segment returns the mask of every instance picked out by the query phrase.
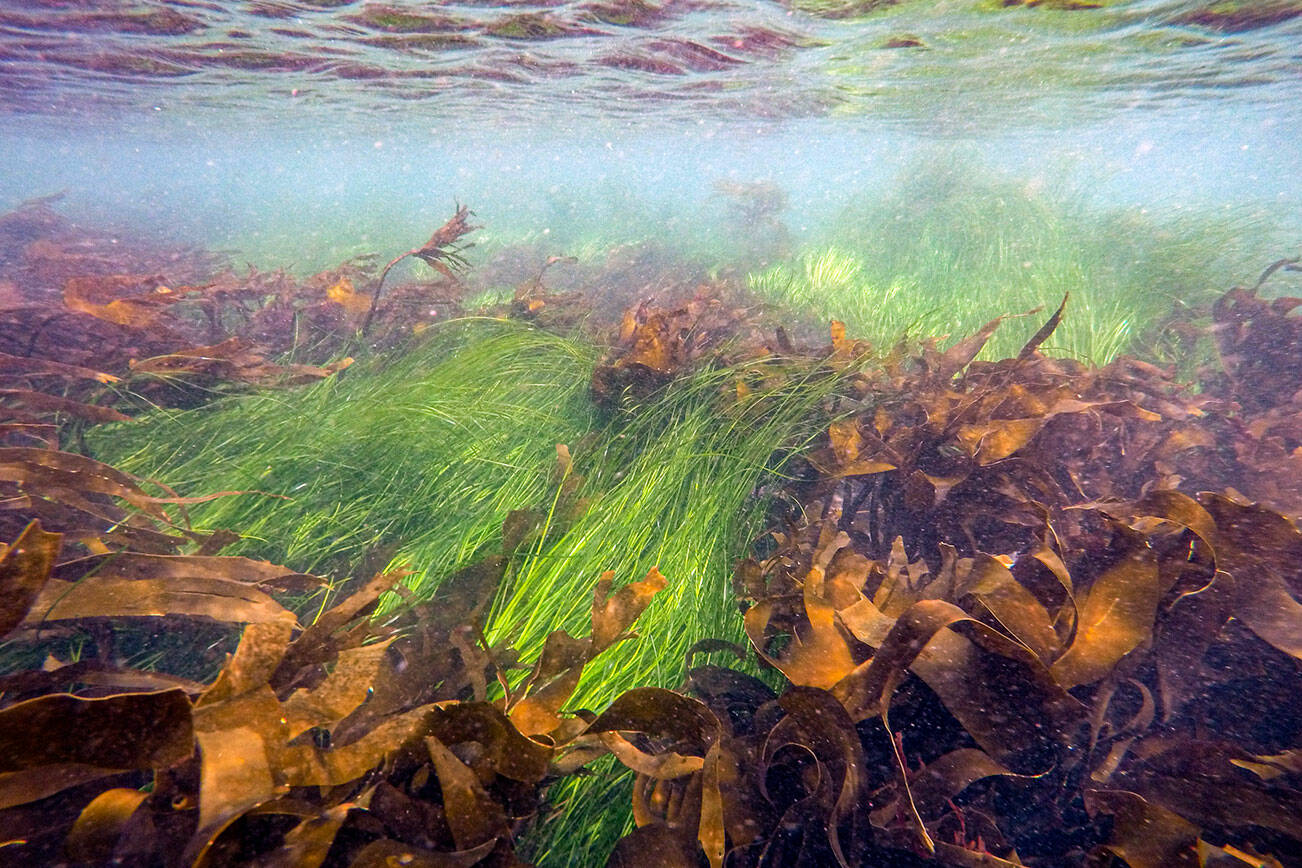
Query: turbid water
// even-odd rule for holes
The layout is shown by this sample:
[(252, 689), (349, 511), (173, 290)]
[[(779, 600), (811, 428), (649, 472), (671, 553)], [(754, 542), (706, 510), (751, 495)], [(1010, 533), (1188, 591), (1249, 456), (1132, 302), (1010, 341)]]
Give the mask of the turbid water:
[[(81, 263), (131, 263), (170, 283), (204, 276), (106, 250), (200, 248), (258, 287), (289, 286), (346, 327), (380, 264), (421, 242), (463, 202), (475, 211), (458, 298), (423, 311), (417, 332), (452, 309), (494, 315), (554, 257), (546, 288), (587, 292), (581, 307), (610, 311), (665, 290), (704, 285), (824, 342), (829, 319), (884, 348), (905, 336), (946, 346), (1000, 314), (1041, 311), (1002, 326), (981, 358), (1015, 357), (1066, 293), (1067, 316), (1024, 368), (971, 388), (1010, 392), (960, 436), (921, 441), (955, 395), (911, 369), (874, 417), (818, 365), (765, 373), (703, 363), (646, 406), (594, 406), (587, 383), (605, 340), (480, 319), (396, 362), (342, 332), (363, 363), (304, 392), (273, 391), (203, 409), (193, 394), (149, 420), (63, 440), (193, 495), (233, 489), (261, 492), (193, 507), (198, 525), (246, 533), (237, 551), (343, 579), (366, 567), (412, 563), (416, 598), (503, 545), (503, 522), (532, 522), (507, 553), (516, 590), (483, 600), (486, 636), (537, 654), (553, 628), (587, 631), (595, 576), (618, 567), (617, 587), (663, 567), (671, 583), (639, 622), (640, 644), (617, 647), (570, 684), (599, 710), (631, 687), (678, 688), (686, 649), (703, 637), (745, 641), (730, 570), (785, 502), (791, 523), (832, 515), (816, 548), (789, 525), (771, 569), (829, 567), (844, 493), (883, 539), (859, 532), (845, 554), (902, 567), (882, 526), (912, 526), (910, 582), (946, 544), (981, 562), (1019, 612), (964, 603), (1012, 656), (998, 660), (1036, 729), (1061, 705), (1091, 706), (1079, 732), (1064, 728), (1054, 770), (1011, 762), (1022, 714), (988, 693), (945, 692), (946, 667), (909, 674), (890, 732), (885, 713), (850, 722), (800, 650), (767, 648), (797, 690), (781, 713), (745, 705), (769, 688), (746, 681), (733, 725), (787, 727), (763, 762), (729, 742), (739, 769), (759, 772), (756, 792), (724, 788), (731, 859), (738, 865), (833, 865), (837, 823), (864, 864), (910, 864), (1167, 865), (1213, 847), (1219, 864), (1283, 865), (1296, 844), (1301, 614), (1295, 553), (1297, 512), (1298, 396), (1289, 397), (1288, 310), (1216, 357), (1241, 321), (1209, 307), (1225, 291), (1300, 253), (1302, 223), (1302, 3), (1297, 0), (587, 0), (576, 2), (13, 1), (0, 4), (0, 212), (47, 195), (68, 226), (40, 207), (6, 223), (0, 270), (7, 353), (98, 366), (93, 344), (60, 346), (58, 326), (34, 336), (23, 305), (59, 301)], [(524, 742), (465, 738), (457, 754), (518, 817), (549, 821), (512, 829), (436, 747), (416, 772), (363, 764), (334, 791), (292, 762), (280, 729), (232, 704), (227, 723), (202, 732), (197, 760), (181, 750), (113, 784), (101, 826), (78, 820), (102, 779), (46, 802), (49, 841), (35, 838), (33, 808), (0, 845), (68, 861), (81, 852), (191, 865), (204, 840), (221, 840), (220, 857), (365, 865), (364, 843), (403, 843), (394, 860), (497, 844), (488, 864), (508, 864), (512, 848), (549, 866), (599, 865), (630, 824), (628, 778), (567, 779), (536, 812), (537, 781), (501, 759)], [(353, 707), (400, 715), (395, 683), (421, 703), (493, 693), (472, 676), (470, 615), (446, 634), (401, 627), (453, 661), (391, 655), (351, 705), (335, 697), (310, 734), (316, 749), (361, 731)], [(1055, 552), (945, 514), (952, 504), (1029, 529), (1051, 507), (1069, 512), (1170, 487), (1186, 499), (1100, 520), (1117, 535)], [(209, 631), (124, 639), (108, 662), (148, 669), (134, 690), (174, 659), (185, 678), (211, 678), (236, 632)], [(887, 646), (875, 623), (840, 589), (817, 647), (833, 670)], [(626, 854), (658, 852), (673, 866), (717, 860), (704, 811), (680, 791), (658, 808), (687, 811), (686, 835), (641, 838)], [(115, 651), (98, 624), (4, 656), (6, 670), (55, 665)], [(1123, 550), (1137, 562), (1162, 558), (1163, 600), (1142, 625), (1111, 623), (1144, 580), (1095, 568)], [(909, 819), (894, 788), (924, 756), (951, 788)], [(1101, 664), (1078, 646), (1095, 587), (1115, 588), (1115, 606), (1098, 603), (1099, 633), (1126, 647)], [(1185, 393), (1139, 364), (1115, 381), (1035, 356), (1103, 364), (1128, 353), (1197, 385)], [(270, 661), (278, 696), (348, 668), (337, 648), (301, 671)], [(11, 734), (0, 733), (39, 758), (0, 768), (29, 775), (84, 762)], [(828, 789), (834, 742), (867, 769), (863, 792)], [(266, 742), (266, 780), (221, 766), (222, 751)], [(10, 456), (3, 495), (19, 517), (35, 467)], [(892, 494), (901, 453), (872, 465), (868, 435), (910, 447), (911, 477)], [(824, 474), (874, 480), (822, 500), (797, 485)], [(1228, 568), (1238, 581), (1260, 566), (1280, 582), (1226, 603)], [(293, 281), (370, 254), (357, 284)], [(1012, 447), (965, 478), (950, 463), (980, 454), (986, 435)], [(164, 393), (136, 379), (113, 396), (134, 413)], [(401, 679), (409, 662), (457, 685), (447, 696)], [(1059, 504), (1044, 492), (1058, 460), (1077, 487)], [(1254, 513), (1195, 496), (1203, 487), (1270, 506)], [(1263, 294), (1298, 294), (1295, 271), (1278, 269)], [(5, 411), (34, 400), (25, 380), (6, 384)], [(83, 303), (78, 312), (115, 337), (111, 310)], [(1036, 685), (1004, 670), (1041, 651)], [(1087, 451), (1069, 436), (1080, 416), (1101, 432)], [(387, 287), (435, 275), (409, 258)], [(296, 318), (266, 345), (301, 350)], [(116, 336), (113, 358), (127, 374), (137, 346)], [(655, 705), (647, 732), (682, 722)], [(857, 428), (829, 428), (833, 415), (864, 412)], [(1012, 455), (1045, 430), (1043, 455)], [(1028, 481), (1016, 473), (1040, 459), (1051, 472)], [(291, 601), (306, 624), (325, 603)], [(1020, 583), (1049, 578), (1028, 606)], [(1128, 459), (1161, 453), (1137, 472)]]
[(440, 217), (454, 197), (472, 203), (491, 233), (620, 234), (611, 220), (684, 238), (701, 229), (718, 180), (768, 180), (788, 192), (792, 229), (816, 234), (837, 221), (845, 204), (873, 195), (920, 159), (1010, 172), (1026, 183), (1148, 209), (1250, 204), (1295, 228), (1302, 195), (1299, 146), (1302, 13), (1291, 2), (994, 2), (593, 2), (559, 3), (206, 3), (8, 4), (0, 12), (0, 111), (3, 115), (0, 202), (66, 190), (71, 212), (239, 249), (256, 262), (310, 268), (338, 262), (337, 254), (400, 245)]

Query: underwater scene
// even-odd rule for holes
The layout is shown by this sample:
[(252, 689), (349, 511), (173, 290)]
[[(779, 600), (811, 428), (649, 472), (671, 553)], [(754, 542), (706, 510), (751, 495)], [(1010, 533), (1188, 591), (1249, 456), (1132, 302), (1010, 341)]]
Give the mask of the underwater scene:
[(1302, 1), (1264, 0), (6, 0), (0, 3), (0, 865), (324, 868), (782, 868), (1302, 866)]

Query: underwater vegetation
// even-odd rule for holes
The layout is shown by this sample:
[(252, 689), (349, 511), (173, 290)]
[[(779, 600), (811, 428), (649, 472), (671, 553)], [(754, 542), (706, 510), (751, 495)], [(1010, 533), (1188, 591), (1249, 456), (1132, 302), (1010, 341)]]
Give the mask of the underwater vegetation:
[[(1293, 865), (1302, 846), (1302, 532), (1302, 299), (1290, 296), (1299, 261), (1279, 259), (1255, 282), (1176, 306), (1160, 323), (1190, 365), (1120, 353), (1106, 362), (1045, 353), (1076, 311), (1074, 295), (1028, 312), (1034, 333), (995, 353), (1004, 314), (947, 339), (921, 329), (866, 341), (840, 320), (815, 338), (738, 281), (657, 287), (616, 316), (577, 290), (551, 291), (537, 274), (490, 315), (456, 318), (468, 290), (457, 271), (386, 293), (365, 340), (358, 334), (384, 277), (370, 260), (311, 278), (228, 270), (199, 252), (109, 246), (62, 223), (48, 201), (0, 217), (0, 505), (0, 849), (21, 864), (420, 866), (554, 864), (699, 866), (872, 865), (1044, 866)], [(611, 764), (634, 777), (621, 801)], [(829, 283), (859, 274), (825, 265)]]
[(422, 245), (398, 256), (388, 262), (382, 270), (360, 329), (363, 336), (367, 333), (376, 313), (383, 284), (390, 270), (401, 261), (409, 257), (417, 258), (439, 271), (449, 282), (457, 283), (456, 271), (465, 271), (468, 265), (461, 253), (469, 243), (459, 240), (479, 227), (469, 225), (471, 213), (467, 207), (458, 205), (455, 214)]
[(290, 395), (276, 392), (218, 400), (199, 408), (155, 413), (145, 425), (87, 433), (90, 449), (119, 466), (191, 491), (222, 478), (222, 489), (256, 492), (211, 502), (191, 515), (206, 526), (243, 528), (239, 549), (322, 573), (355, 568), (369, 552), (396, 545), (396, 558), (419, 566), (406, 582), (434, 587), (438, 577), (463, 566), (497, 538), (509, 512), (533, 507), (547, 498), (556, 444), (576, 442), (590, 429), (595, 412), (587, 398), (585, 378), (598, 355), (586, 342), (549, 334), (520, 322), (469, 320), (457, 325), (432, 327), (423, 344), (389, 363), (356, 362), (364, 376), (328, 379)]
[[(1245, 207), (1220, 214), (1193, 213), (1149, 214), (1127, 209), (1105, 209), (1088, 205), (1083, 196), (1042, 188), (1046, 185), (979, 171), (958, 157), (956, 169), (944, 170), (929, 164), (910, 166), (888, 193), (847, 207), (830, 239), (804, 245), (796, 255), (748, 275), (748, 286), (759, 296), (811, 318), (821, 329), (828, 318), (843, 321), (854, 334), (886, 346), (905, 333), (915, 337), (968, 334), (999, 314), (1055, 305), (1065, 291), (1072, 294), (1072, 315), (1059, 325), (1045, 353), (1101, 364), (1142, 347), (1145, 354), (1169, 363), (1180, 358), (1160, 324), (1175, 306), (1204, 306), (1278, 249), (1261, 217)], [(1015, 327), (997, 331), (982, 354), (992, 360), (1015, 354), (1026, 336)]]

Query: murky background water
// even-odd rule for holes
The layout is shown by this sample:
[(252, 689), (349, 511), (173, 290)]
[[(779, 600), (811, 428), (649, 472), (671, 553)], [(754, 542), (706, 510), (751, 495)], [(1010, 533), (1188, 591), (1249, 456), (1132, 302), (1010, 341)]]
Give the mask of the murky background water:
[(939, 2), (753, 2), (591, 0), (565, 3), (161, 2), (8, 2), (0, 10), (0, 204), (66, 190), (65, 213), (238, 251), (258, 264), (321, 268), (353, 253), (402, 246), (444, 217), (454, 198), (471, 204), (491, 235), (611, 233), (621, 221), (687, 241), (709, 223), (716, 181), (765, 179), (789, 194), (787, 221), (797, 238), (817, 237), (840, 219), (844, 208), (922, 166), (957, 164), (1010, 173), (1034, 188), (1048, 187), (1109, 203), (1156, 209), (1247, 207), (1294, 238), (1302, 205), (1302, 98), (1302, 3), (943, 0)]

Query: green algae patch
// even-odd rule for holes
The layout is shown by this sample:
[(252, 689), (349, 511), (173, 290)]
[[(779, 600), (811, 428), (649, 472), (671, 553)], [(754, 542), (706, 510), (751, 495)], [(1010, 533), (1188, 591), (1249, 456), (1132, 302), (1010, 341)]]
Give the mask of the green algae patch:
[[(970, 334), (998, 315), (1035, 308), (1054, 309), (1065, 291), (1072, 295), (1071, 311), (1043, 348), (1046, 353), (1104, 365), (1125, 352), (1171, 361), (1178, 357), (1173, 334), (1164, 326), (1174, 300), (1183, 305), (1210, 304), (1220, 287), (1258, 267), (1267, 233), (1251, 212), (1228, 210), (1222, 215), (1153, 214), (1132, 210), (1088, 209), (1076, 199), (1036, 186), (974, 172), (934, 170), (918, 163), (886, 195), (849, 206), (834, 236), (748, 276), (748, 286), (759, 296), (822, 323), (831, 318), (844, 322), (851, 333), (888, 347), (905, 334), (915, 337)], [(1034, 325), (1001, 327), (984, 349), (982, 358), (997, 359), (1016, 354)]]
[(296, 392), (245, 396), (198, 410), (162, 412), (144, 422), (95, 437), (91, 447), (127, 467), (185, 490), (242, 490), (262, 492), (214, 503), (194, 511), (193, 520), (202, 526), (238, 528), (244, 539), (236, 548), (298, 565), (307, 572), (351, 571), (374, 547), (397, 546), (399, 555), (417, 565), (408, 585), (427, 597), (440, 576), (467, 563), (477, 552), (497, 544), (502, 523), (512, 510), (530, 507), (544, 498), (557, 442), (575, 442), (585, 434), (594, 416), (584, 386), (596, 352), (589, 346), (515, 323), (485, 320), (440, 326), (422, 348), (353, 376)]

